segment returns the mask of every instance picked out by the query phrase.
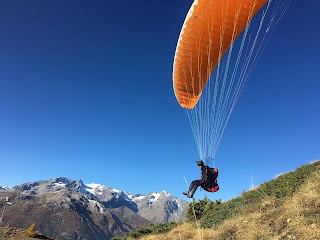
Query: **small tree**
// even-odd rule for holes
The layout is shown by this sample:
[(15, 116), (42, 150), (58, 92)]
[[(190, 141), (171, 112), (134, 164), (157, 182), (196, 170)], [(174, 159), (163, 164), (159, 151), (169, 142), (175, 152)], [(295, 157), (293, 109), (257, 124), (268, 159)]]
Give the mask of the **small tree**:
[(187, 211), (186, 216), (189, 221), (193, 221), (195, 219), (199, 220), (202, 216), (205, 209), (207, 205), (211, 203), (212, 201), (207, 198), (207, 196), (204, 196), (204, 199), (197, 202), (192, 201), (189, 205)]
[(34, 222), (26, 231), (26, 233), (25, 233), (27, 237), (31, 237), (35, 235), (36, 233), (36, 225)]

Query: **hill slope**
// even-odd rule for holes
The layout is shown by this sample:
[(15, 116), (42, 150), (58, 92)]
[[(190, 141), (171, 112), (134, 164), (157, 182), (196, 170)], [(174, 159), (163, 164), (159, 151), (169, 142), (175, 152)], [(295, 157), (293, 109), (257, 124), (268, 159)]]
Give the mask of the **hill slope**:
[(15, 228), (7, 226), (5, 227), (0, 227), (0, 240), (26, 240), (37, 239), (41, 239), (54, 240), (50, 238), (42, 234), (36, 232), (34, 235), (29, 237), (26, 233), (26, 230), (18, 228)]
[(255, 189), (244, 193), (240, 196), (227, 202), (223, 203), (219, 201), (213, 202), (207, 199), (201, 200), (189, 206), (188, 215), (190, 221), (180, 224), (167, 233), (155, 235), (148, 235), (138, 238), (142, 240), (167, 240), (186, 239), (209, 240), (216, 239), (223, 240), (264, 239), (268, 240), (273, 239), (304, 239), (313, 240), (320, 239), (320, 160), (311, 164), (302, 166), (295, 171), (280, 176), (268, 182), (263, 184)]

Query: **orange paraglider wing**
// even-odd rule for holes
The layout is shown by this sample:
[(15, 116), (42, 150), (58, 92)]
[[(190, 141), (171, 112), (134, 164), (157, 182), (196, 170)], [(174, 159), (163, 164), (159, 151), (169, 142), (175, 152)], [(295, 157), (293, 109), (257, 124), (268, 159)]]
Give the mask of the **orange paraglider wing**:
[(173, 86), (176, 97), (181, 106), (185, 108), (192, 108), (196, 105), (207, 82), (218, 63), (230, 46), (245, 28), (254, 16), (269, 0), (195, 0), (188, 13), (180, 34), (176, 49), (173, 70)]

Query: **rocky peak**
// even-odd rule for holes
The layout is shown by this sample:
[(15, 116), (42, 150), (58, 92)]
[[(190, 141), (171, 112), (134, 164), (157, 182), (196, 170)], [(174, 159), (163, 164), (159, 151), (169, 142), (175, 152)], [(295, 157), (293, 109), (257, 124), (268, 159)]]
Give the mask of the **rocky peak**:
[(106, 209), (114, 209), (125, 208), (153, 223), (184, 220), (185, 212), (188, 205), (187, 202), (172, 195), (168, 191), (152, 192), (145, 195), (139, 194), (132, 194), (126, 191), (119, 190), (105, 186), (96, 183), (86, 184), (80, 179), (75, 181), (65, 177), (58, 177), (51, 179), (25, 183), (14, 187), (10, 190), (23, 196), (35, 196), (38, 194), (50, 194), (50, 199), (45, 201), (49, 202), (55, 199), (54, 203), (67, 209), (74, 206), (74, 201), (85, 206), (91, 211), (96, 208), (101, 210)]

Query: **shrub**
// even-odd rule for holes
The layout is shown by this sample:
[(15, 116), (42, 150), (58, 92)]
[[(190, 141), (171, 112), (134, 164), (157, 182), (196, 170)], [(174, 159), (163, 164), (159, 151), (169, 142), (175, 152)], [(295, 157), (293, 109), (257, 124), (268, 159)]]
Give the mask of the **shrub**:
[(170, 231), (172, 229), (177, 226), (178, 223), (172, 222), (168, 223), (166, 223), (152, 224), (146, 227), (143, 227), (139, 229), (129, 232), (122, 237), (113, 238), (112, 240), (126, 240), (132, 238), (136, 239), (145, 235), (152, 234), (158, 234)]
[(212, 201), (207, 198), (207, 196), (205, 196), (203, 200), (200, 200), (197, 202), (192, 201), (189, 205), (186, 212), (186, 218), (190, 221), (199, 220), (202, 216), (205, 210), (206, 208), (207, 210), (207, 205), (211, 203)]
[(35, 236), (36, 232), (36, 224), (34, 223), (26, 230), (25, 234), (27, 237), (31, 237)]

